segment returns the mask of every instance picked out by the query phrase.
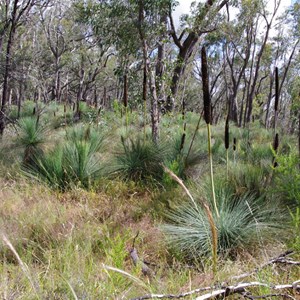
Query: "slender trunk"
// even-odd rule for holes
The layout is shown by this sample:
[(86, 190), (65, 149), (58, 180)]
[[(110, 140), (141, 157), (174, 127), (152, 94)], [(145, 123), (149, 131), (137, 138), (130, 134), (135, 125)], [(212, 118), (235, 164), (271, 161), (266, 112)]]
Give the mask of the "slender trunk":
[[(144, 74), (143, 87), (144, 113), (146, 109), (146, 97), (147, 77), (149, 77), (149, 83), (151, 95), (151, 112), (152, 134), (152, 139), (154, 143), (157, 143), (159, 138), (159, 121), (158, 100), (156, 90), (155, 77), (155, 73), (151, 71), (150, 60), (148, 56), (148, 46), (147, 42), (143, 28), (144, 20), (144, 6), (143, 1), (139, 1), (139, 17), (138, 28), (140, 39), (142, 44), (144, 64)], [(144, 138), (145, 136), (145, 126), (144, 128)]]
[(244, 102), (246, 91), (246, 85), (243, 89), (243, 95), (241, 101), (241, 105), (240, 112), (239, 116), (238, 127), (242, 127), (243, 116), (244, 106)]
[[(13, 20), (12, 23), (10, 31), (6, 49), (6, 56), (4, 72), (3, 84), (2, 93), (1, 114), (0, 115), (0, 134), (2, 137), (6, 124), (6, 116), (7, 104), (9, 97), (10, 86), (11, 70), (12, 49), (14, 37), (15, 36), (16, 28)], [(16, 14), (17, 7), (15, 8), (15, 12)], [(17, 2), (15, 2), (15, 5), (17, 5)]]
[(265, 123), (265, 128), (268, 129), (269, 127), (269, 121), (270, 107), (272, 98), (273, 82), (274, 84), (273, 74), (271, 74), (270, 77), (270, 84), (268, 96), (267, 106), (266, 110)]
[(151, 99), (151, 114), (152, 134), (152, 138), (154, 143), (157, 144), (159, 139), (159, 117), (158, 100), (156, 92), (155, 79), (154, 72), (150, 72), (150, 80), (149, 85), (150, 83)]
[[(165, 34), (161, 34), (158, 45), (157, 52), (156, 73), (155, 71), (156, 79), (156, 83), (157, 95), (159, 103), (165, 103), (166, 99), (165, 90), (165, 81), (163, 78), (164, 73), (165, 69), (164, 63), (165, 57), (165, 43), (164, 41), (166, 38)], [(160, 17), (160, 22), (163, 27), (167, 29), (167, 16), (168, 15), (164, 14)]]
[[(246, 122), (248, 123), (251, 121), (253, 105), (253, 101), (256, 87), (259, 75), (260, 67), (263, 54), (269, 37), (270, 30), (272, 26), (273, 21), (279, 7), (281, 1), (277, 1), (279, 2), (275, 3), (275, 7), (271, 17), (270, 21), (268, 21), (266, 15), (262, 15), (265, 19), (266, 23), (266, 31), (262, 45), (257, 56), (256, 66), (255, 69), (254, 76), (250, 91), (248, 98), (248, 108), (246, 118)], [(250, 83), (251, 85), (251, 80)]]

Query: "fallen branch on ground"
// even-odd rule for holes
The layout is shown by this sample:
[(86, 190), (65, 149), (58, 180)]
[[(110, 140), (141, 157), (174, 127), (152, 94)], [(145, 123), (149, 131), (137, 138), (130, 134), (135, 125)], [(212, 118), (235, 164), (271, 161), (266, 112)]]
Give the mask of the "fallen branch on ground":
[[(196, 300), (200, 300), (213, 299), (219, 297), (225, 298), (230, 294), (234, 294), (238, 293), (249, 299), (261, 299), (273, 297), (279, 297), (284, 295), (288, 298), (293, 299), (295, 298), (290, 295), (282, 294), (273, 294), (258, 296), (254, 296), (250, 294), (246, 291), (246, 288), (255, 287), (266, 287), (272, 290), (283, 290), (287, 289), (296, 292), (300, 293), (300, 280), (293, 282), (293, 284), (269, 285), (264, 283), (258, 282), (241, 283), (234, 285), (230, 285), (226, 282), (222, 282), (221, 286), (215, 287), (208, 287), (198, 288), (191, 291), (178, 294), (150, 294), (135, 298), (130, 300), (164, 299), (178, 299), (198, 294), (205, 291), (211, 291), (211, 292), (197, 297)], [(240, 279), (256, 274), (259, 271), (268, 266), (275, 264), (283, 264), (295, 266), (299, 266), (300, 262), (293, 260), (287, 257), (295, 252), (290, 250), (272, 259), (260, 266), (255, 269), (254, 271), (236, 276), (231, 277), (228, 281)]]
[(246, 288), (257, 287), (265, 287), (275, 291), (282, 290), (291, 290), (295, 292), (300, 292), (300, 288), (299, 281), (297, 281), (292, 284), (271, 285), (259, 282), (240, 283), (236, 285), (228, 286), (224, 286), (220, 288), (214, 287), (206, 287), (193, 290), (189, 292), (176, 295), (172, 294), (167, 295), (151, 294), (145, 295), (131, 300), (135, 300), (158, 299), (177, 299), (187, 297), (204, 291), (211, 290), (210, 292), (203, 295), (197, 297), (195, 300), (205, 300), (214, 299), (220, 297), (224, 298), (230, 295), (235, 294), (240, 294), (250, 299), (255, 299), (256, 297), (261, 298), (265, 298), (269, 295), (257, 296), (253, 296), (247, 292)]
[(291, 259), (287, 257), (295, 252), (291, 250), (289, 250), (285, 252), (274, 258), (269, 260), (269, 261), (262, 265), (256, 268), (252, 271), (247, 273), (243, 273), (243, 274), (231, 277), (230, 280), (237, 280), (245, 278), (255, 274), (264, 268), (271, 265), (276, 264), (295, 265), (300, 265), (300, 262), (292, 260), (293, 259)]

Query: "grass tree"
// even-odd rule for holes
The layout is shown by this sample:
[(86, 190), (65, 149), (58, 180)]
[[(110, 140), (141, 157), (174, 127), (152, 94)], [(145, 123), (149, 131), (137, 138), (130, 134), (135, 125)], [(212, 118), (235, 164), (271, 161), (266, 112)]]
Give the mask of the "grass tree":
[(45, 143), (46, 137), (46, 127), (41, 125), (38, 118), (34, 117), (26, 117), (20, 119), (17, 124), (18, 131), (18, 135), (16, 140), (16, 144), (24, 149), (24, 153), (23, 160), (24, 164), (31, 164), (33, 161), (35, 156), (39, 155), (43, 152), (41, 146)]
[(123, 137), (121, 137), (122, 148), (121, 152), (116, 153), (115, 158), (115, 166), (113, 172), (115, 174), (126, 180), (132, 180), (143, 183), (148, 183), (153, 180), (158, 182), (162, 179), (163, 175), (163, 169), (161, 165), (164, 157), (163, 150), (158, 147), (158, 145), (148, 138), (148, 139), (143, 138), (143, 139), (138, 136), (136, 139), (126, 139)]
[[(217, 199), (220, 210), (219, 218), (216, 216), (216, 212), (212, 212), (217, 231), (218, 248), (217, 250), (220, 255), (236, 254), (239, 249), (246, 249), (254, 245), (260, 244), (266, 242), (265, 238), (270, 239), (271, 234), (279, 233), (279, 229), (284, 224), (285, 214), (278, 206), (267, 202), (264, 196), (258, 197), (254, 194), (246, 193), (240, 196), (234, 196), (230, 188), (223, 184), (223, 187), (216, 190), (218, 195)], [(204, 209), (195, 200), (194, 204), (189, 202), (173, 209), (167, 214), (168, 224), (164, 225), (163, 229), (167, 236), (168, 241), (170, 245), (181, 251), (184, 258), (191, 260), (207, 257), (211, 252), (212, 239), (210, 227), (210, 221)], [(211, 203), (212, 199), (210, 197), (206, 199)], [(277, 221), (282, 219), (282, 223)]]
[(81, 127), (76, 127), (67, 132), (65, 141), (47, 153), (37, 156), (34, 161), (34, 165), (26, 167), (24, 171), (28, 176), (33, 177), (48, 184), (50, 186), (56, 189), (63, 190), (70, 189), (74, 184), (84, 188), (89, 188), (94, 180), (99, 177), (103, 166), (99, 153), (102, 147), (103, 141), (102, 135), (89, 127), (85, 128)]

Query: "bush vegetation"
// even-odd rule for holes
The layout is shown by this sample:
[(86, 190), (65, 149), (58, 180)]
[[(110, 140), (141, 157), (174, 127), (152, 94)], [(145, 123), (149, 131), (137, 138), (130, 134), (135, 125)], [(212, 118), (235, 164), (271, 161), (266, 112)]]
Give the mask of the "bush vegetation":
[[(299, 207), (299, 161), (292, 136), (280, 145), (276, 158), (278, 166), (273, 168), (272, 134), (264, 130), (240, 129), (230, 124), (230, 144), (228, 150), (228, 176), (224, 138), (224, 124), (213, 126), (212, 143), (213, 166), (215, 177), (214, 186), (219, 218), (214, 210), (210, 181), (205, 124), (201, 122), (191, 149), (191, 143), (199, 116), (188, 112), (184, 143), (179, 119), (166, 116), (161, 124), (161, 136), (159, 144), (154, 144), (148, 134), (148, 126), (145, 134), (134, 112), (128, 116), (128, 124), (113, 112), (107, 112), (101, 116), (101, 121), (94, 124), (95, 118), (84, 118), (76, 124), (72, 122), (56, 126), (44, 126), (63, 118), (63, 107), (56, 106), (56, 116), (49, 112), (42, 113), (38, 121), (36, 116), (21, 117), (16, 125), (17, 133), (13, 129), (1, 142), (1, 174), (8, 174), (1, 179), (0, 202), (1, 227), (11, 246), (3, 236), (0, 245), (0, 297), (16, 299), (65, 299), (128, 298), (147, 293), (178, 293), (178, 286), (194, 288), (204, 285), (212, 285), (240, 272), (252, 270), (264, 260), (289, 248), (300, 250), (299, 231), (300, 226)], [(212, 275), (211, 251), (212, 245), (210, 225), (202, 205), (203, 201), (210, 206), (217, 229), (218, 245), (218, 260), (217, 271)], [(134, 244), (141, 259), (155, 264), (149, 266), (153, 271), (154, 280), (147, 281), (142, 274), (140, 264), (134, 265), (131, 260), (129, 251)], [(170, 176), (164, 173), (163, 164), (170, 169), (185, 182), (197, 202), (191, 203), (177, 184)], [(259, 274), (261, 280), (278, 281), (285, 273), (278, 268), (277, 273)], [(233, 136), (237, 141), (235, 154), (232, 147)], [(290, 271), (289, 276), (296, 279), (298, 275)], [(19, 267), (23, 262), (25, 269)]]

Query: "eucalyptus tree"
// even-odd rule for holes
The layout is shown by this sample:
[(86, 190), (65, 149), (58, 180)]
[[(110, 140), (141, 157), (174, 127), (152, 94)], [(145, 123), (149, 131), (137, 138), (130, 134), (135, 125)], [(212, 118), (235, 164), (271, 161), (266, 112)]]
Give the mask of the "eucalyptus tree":
[(164, 98), (163, 91), (164, 89), (161, 84), (164, 70), (164, 44), (166, 41), (162, 38), (166, 36), (167, 28), (166, 17), (170, 9), (172, 10), (175, 4), (173, 0), (153, 1), (148, 0), (132, 1), (101, 1), (98, 3), (91, 1), (78, 3), (82, 10), (86, 19), (92, 26), (94, 33), (101, 39), (102, 43), (112, 46), (119, 57), (119, 71), (123, 72), (121, 78), (123, 79), (129, 69), (138, 71), (142, 71), (142, 99), (145, 105), (147, 101), (148, 94), (150, 94), (150, 105), (152, 129), (153, 140), (157, 142), (159, 133), (158, 127), (159, 119), (159, 110), (158, 103), (159, 97)]
[[(6, 0), (6, 1), (0, 1), (1, 15), (0, 14), (2, 26), (1, 27), (1, 36), (0, 40), (1, 50), (4, 51), (5, 58), (4, 62), (3, 75), (2, 96), (1, 100), (0, 117), (0, 134), (2, 137), (6, 124), (6, 118), (7, 104), (9, 100), (11, 86), (10, 85), (12, 70), (12, 59), (14, 55), (13, 48), (14, 43), (17, 32), (20, 25), (25, 23), (32, 8), (37, 4), (42, 5), (46, 5), (48, 1), (22, 0)], [(5, 50), (2, 49), (5, 43)]]
[(170, 86), (170, 94), (167, 100), (166, 107), (169, 112), (173, 110), (180, 80), (185, 71), (187, 64), (194, 53), (197, 45), (201, 37), (207, 33), (215, 30), (217, 26), (217, 14), (224, 6), (228, 4), (229, 0), (218, 1), (214, 0), (208, 0), (204, 3), (199, 3), (194, 11), (194, 15), (186, 25), (182, 28), (181, 32), (176, 32), (171, 10), (169, 10), (170, 30), (170, 34), (178, 51), (176, 61), (172, 73), (172, 78)]

